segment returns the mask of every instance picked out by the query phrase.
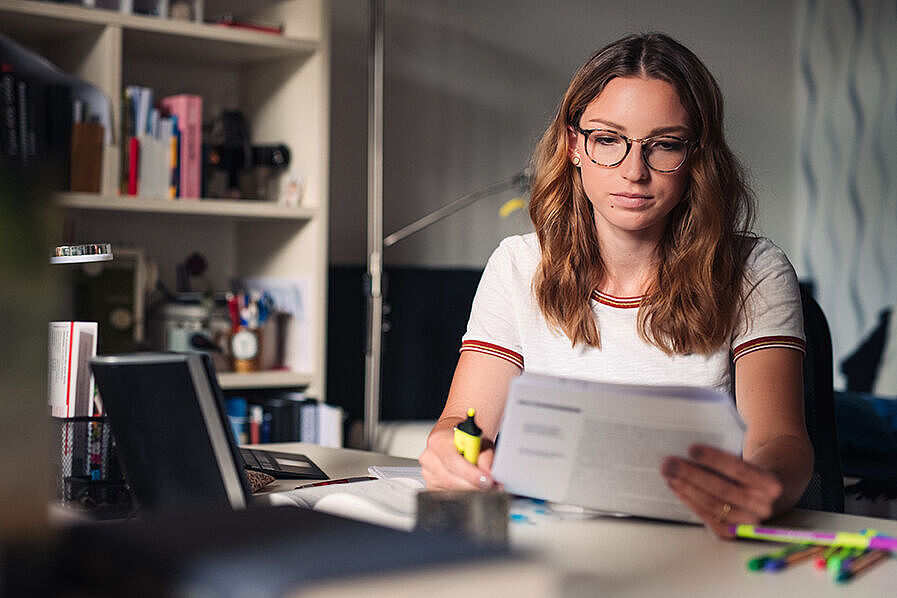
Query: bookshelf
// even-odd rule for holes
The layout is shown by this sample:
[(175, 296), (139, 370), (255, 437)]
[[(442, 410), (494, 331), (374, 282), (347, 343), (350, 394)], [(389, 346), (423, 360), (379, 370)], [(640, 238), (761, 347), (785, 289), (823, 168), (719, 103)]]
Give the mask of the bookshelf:
[[(101, 239), (116, 246), (139, 246), (158, 265), (160, 280), (174, 289), (176, 265), (195, 250), (205, 255), (209, 266), (207, 278), (214, 289), (228, 289), (233, 279), (248, 277), (295, 277), (307, 282), (307, 309), (301, 325), (307, 327), (309, 364), (302, 371), (244, 374), (222, 373), (221, 380), (226, 388), (305, 387), (308, 394), (325, 400), (326, 315), (329, 121), (329, 11), (325, 0), (258, 0), (251, 2), (204, 0), (207, 18), (230, 11), (240, 18), (285, 24), (282, 35), (56, 3), (33, 0), (0, 0), (0, 31), (61, 69), (100, 88), (111, 102), (114, 138), (104, 149), (100, 193), (59, 193), (55, 199), (65, 215), (59, 242), (75, 239)], [(203, 96), (203, 122), (224, 110), (241, 109), (250, 126), (252, 144), (285, 144), (292, 152), (289, 172), (300, 172), (304, 186), (302, 205), (294, 208), (264, 201), (205, 198), (199, 201), (119, 196), (122, 91), (130, 84), (153, 88), (156, 99), (184, 92)]]

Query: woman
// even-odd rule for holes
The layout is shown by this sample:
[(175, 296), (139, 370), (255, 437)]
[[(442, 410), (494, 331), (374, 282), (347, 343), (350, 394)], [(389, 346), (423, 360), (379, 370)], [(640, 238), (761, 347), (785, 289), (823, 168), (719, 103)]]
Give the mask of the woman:
[[(751, 235), (752, 199), (741, 170), (722, 134), (722, 95), (711, 73), (691, 51), (662, 33), (624, 37), (597, 52), (575, 73), (556, 115), (535, 150), (530, 210), (536, 233), (505, 239), (489, 260), (477, 292), (444, 412), (431, 432), (420, 460), (428, 488), (491, 488), (492, 442), (497, 434), (510, 381), (522, 371), (618, 383), (701, 385), (733, 393), (747, 428), (741, 457), (706, 446), (691, 446), (689, 458), (667, 457), (660, 469), (672, 491), (720, 536), (729, 537), (728, 525), (759, 522), (792, 507), (800, 498), (810, 478), (813, 456), (804, 423), (801, 363), (805, 344), (796, 274), (781, 250), (767, 240)], [(475, 467), (459, 455), (452, 444), (453, 427), (465, 419), (468, 407), (475, 407), (485, 446)]]

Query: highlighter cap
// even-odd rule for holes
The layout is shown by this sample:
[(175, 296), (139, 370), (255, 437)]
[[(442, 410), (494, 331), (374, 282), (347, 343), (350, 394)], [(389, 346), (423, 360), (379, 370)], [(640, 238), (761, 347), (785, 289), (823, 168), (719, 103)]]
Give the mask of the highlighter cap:
[(474, 419), (475, 411), (473, 408), (468, 408), (468, 416), (466, 420), (458, 425), (456, 428), (467, 434), (478, 437), (482, 435), (482, 431), (476, 423)]

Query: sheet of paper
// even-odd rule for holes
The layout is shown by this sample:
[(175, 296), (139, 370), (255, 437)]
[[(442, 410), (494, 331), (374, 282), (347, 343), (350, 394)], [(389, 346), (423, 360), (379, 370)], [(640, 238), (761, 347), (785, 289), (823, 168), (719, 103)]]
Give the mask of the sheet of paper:
[(660, 473), (660, 465), (667, 455), (687, 456), (688, 445), (701, 442), (740, 455), (745, 427), (729, 397), (713, 390), (687, 387), (660, 387), (605, 384), (524, 373), (512, 382), (501, 428), (492, 474), (511, 493), (608, 512), (695, 522), (700, 521), (669, 489)]
[(422, 470), (420, 466), (369, 466), (367, 472), (371, 475), (381, 479), (404, 478), (409, 478), (423, 482)]

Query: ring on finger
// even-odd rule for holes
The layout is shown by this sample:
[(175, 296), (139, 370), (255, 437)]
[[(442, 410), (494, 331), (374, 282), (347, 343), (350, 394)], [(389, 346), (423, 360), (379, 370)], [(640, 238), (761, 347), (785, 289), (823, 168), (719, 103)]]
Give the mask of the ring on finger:
[(724, 503), (715, 518), (715, 522), (722, 523), (726, 519), (731, 512), (733, 508), (730, 503)]

